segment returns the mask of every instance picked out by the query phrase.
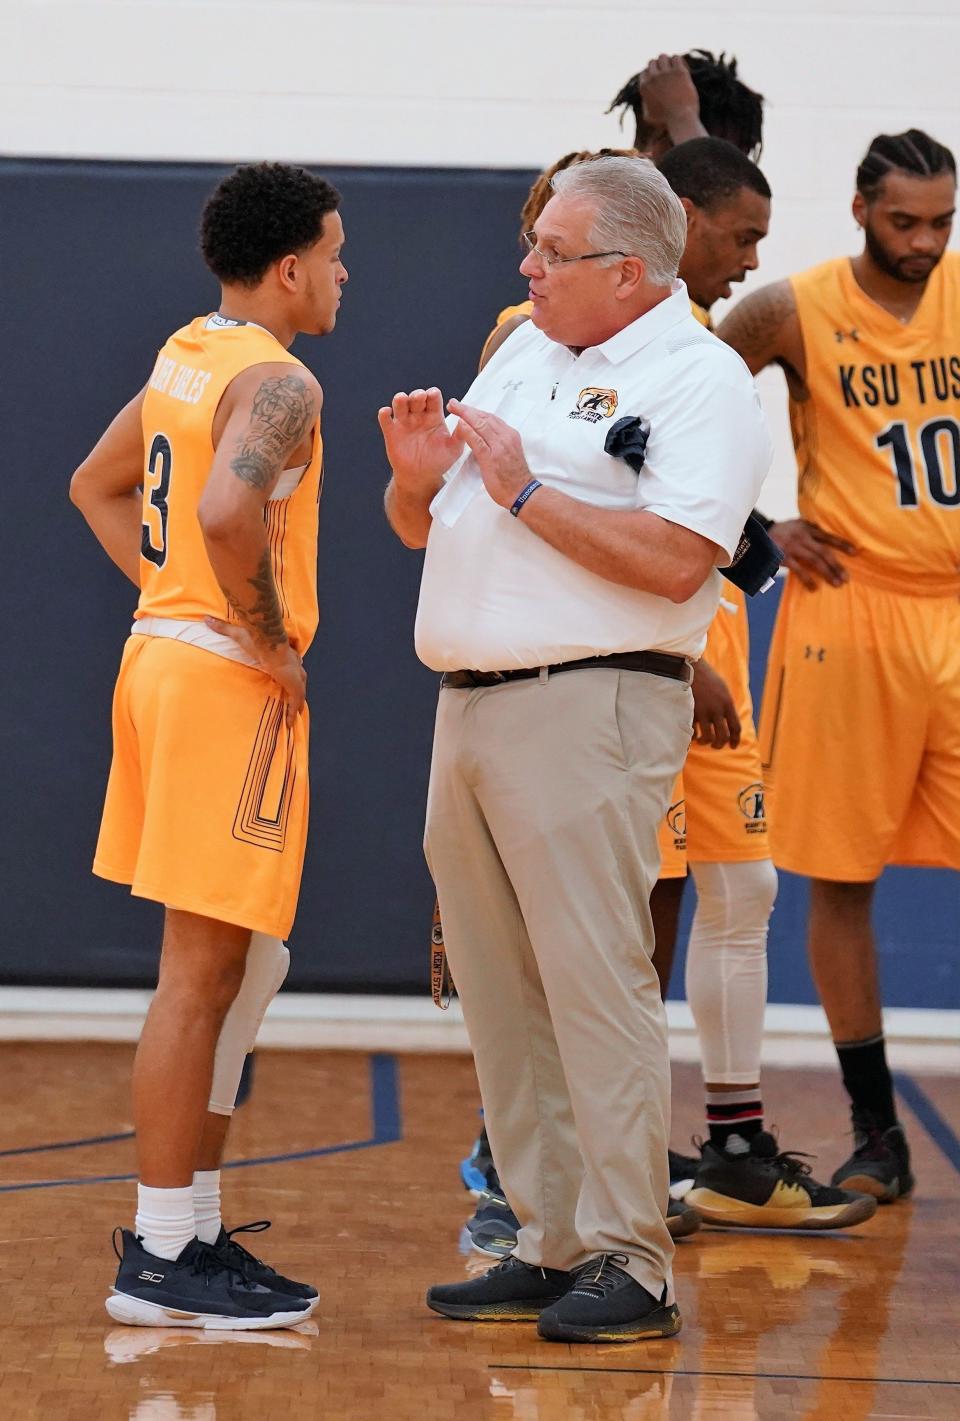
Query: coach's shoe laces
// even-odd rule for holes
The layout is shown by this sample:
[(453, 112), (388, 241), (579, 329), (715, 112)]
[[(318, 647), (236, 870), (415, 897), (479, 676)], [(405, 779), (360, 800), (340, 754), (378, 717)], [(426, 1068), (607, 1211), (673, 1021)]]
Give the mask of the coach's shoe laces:
[(575, 1286), (578, 1294), (586, 1294), (601, 1300), (622, 1285), (625, 1269), (630, 1260), (628, 1256), (623, 1254), (604, 1254), (591, 1260), (575, 1272)]

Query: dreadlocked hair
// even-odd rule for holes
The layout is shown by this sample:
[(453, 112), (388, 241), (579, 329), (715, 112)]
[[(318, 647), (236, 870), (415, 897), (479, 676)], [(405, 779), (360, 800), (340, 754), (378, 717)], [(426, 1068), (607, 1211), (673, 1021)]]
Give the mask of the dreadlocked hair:
[(521, 236), (531, 230), (553, 194), (551, 186), (553, 177), (559, 172), (575, 164), (606, 157), (638, 157), (635, 149), (602, 148), (596, 151), (584, 150), (566, 154), (540, 175), (532, 185), (521, 213)]
[(868, 204), (877, 198), (887, 175), (895, 170), (913, 177), (931, 178), (948, 172), (956, 176), (956, 162), (951, 151), (921, 130), (911, 129), (903, 133), (895, 135), (880, 134), (873, 139), (867, 152), (857, 171), (856, 187)]
[[(756, 160), (762, 152), (763, 95), (749, 88), (738, 76), (736, 58), (722, 53), (716, 56), (708, 50), (694, 49), (683, 56), (698, 94), (701, 121), (709, 136), (721, 138), (732, 143), (747, 156)], [(626, 111), (630, 110), (639, 129), (645, 122), (638, 73), (629, 79), (610, 104), (607, 113), (619, 108), (621, 127)]]

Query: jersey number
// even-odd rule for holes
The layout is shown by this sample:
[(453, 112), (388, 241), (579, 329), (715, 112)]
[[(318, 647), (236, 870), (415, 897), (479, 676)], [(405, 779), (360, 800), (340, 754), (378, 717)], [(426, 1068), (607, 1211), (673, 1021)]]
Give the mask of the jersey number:
[(144, 491), (147, 496), (145, 510), (146, 516), (142, 525), (141, 555), (157, 567), (163, 567), (167, 554), (168, 499), (172, 467), (172, 453), (169, 441), (165, 435), (158, 433), (153, 439), (147, 463), (148, 480)]
[[(943, 507), (960, 507), (960, 428), (954, 419), (936, 418), (922, 425), (919, 432), (919, 441), (927, 488), (933, 501)], [(892, 453), (900, 507), (918, 507), (919, 501), (917, 469), (906, 425), (902, 421), (891, 424), (877, 436), (875, 442), (878, 449), (889, 448)], [(949, 487), (944, 475), (943, 450), (947, 453)]]

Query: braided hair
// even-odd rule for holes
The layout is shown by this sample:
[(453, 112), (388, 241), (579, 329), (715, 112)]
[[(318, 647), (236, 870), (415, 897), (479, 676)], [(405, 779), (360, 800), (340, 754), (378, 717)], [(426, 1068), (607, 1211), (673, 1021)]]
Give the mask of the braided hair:
[[(737, 76), (737, 59), (732, 55), (728, 61), (725, 53), (716, 56), (708, 50), (694, 49), (683, 56), (698, 94), (701, 121), (708, 135), (728, 140), (753, 160), (758, 159), (762, 150), (763, 96), (750, 88)], [(610, 104), (607, 113), (619, 108), (621, 127), (626, 110), (631, 110), (639, 133), (644, 121), (639, 72), (629, 79)]]
[(913, 177), (930, 178), (946, 173), (956, 174), (956, 163), (951, 151), (921, 130), (912, 129), (897, 135), (880, 134), (873, 139), (867, 152), (857, 171), (856, 188), (868, 204), (877, 199), (887, 174), (896, 171)]

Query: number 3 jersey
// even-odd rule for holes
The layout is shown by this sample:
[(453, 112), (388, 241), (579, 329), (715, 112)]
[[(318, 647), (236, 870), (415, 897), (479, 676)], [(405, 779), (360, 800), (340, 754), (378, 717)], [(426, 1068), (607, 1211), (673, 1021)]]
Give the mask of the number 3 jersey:
[[(233, 379), (250, 366), (283, 363), (299, 369), (302, 364), (262, 327), (201, 316), (173, 334), (161, 349), (141, 407), (144, 445), (143, 521), (140, 568), (142, 588), (135, 619), (158, 618), (197, 622), (209, 613), (224, 620), (233, 618), (209, 561), (198, 517), (198, 506), (214, 459), (213, 424), (220, 401)], [(316, 577), (319, 496), (322, 476), (322, 444), (318, 422), (314, 428), (312, 454), (305, 468), (283, 472), (263, 512), (274, 575), (289, 640), (304, 655), (315, 633), (318, 620)], [(285, 411), (278, 402), (275, 415), (278, 428), (284, 423)]]
[(905, 324), (872, 301), (857, 284), (848, 258), (834, 259), (791, 279), (804, 340), (809, 399), (790, 402), (791, 423), (799, 470), (800, 515), (849, 540), (859, 549), (853, 564), (859, 577), (893, 589), (947, 595), (960, 590), (960, 253), (946, 253), (931, 275), (912, 321)]

